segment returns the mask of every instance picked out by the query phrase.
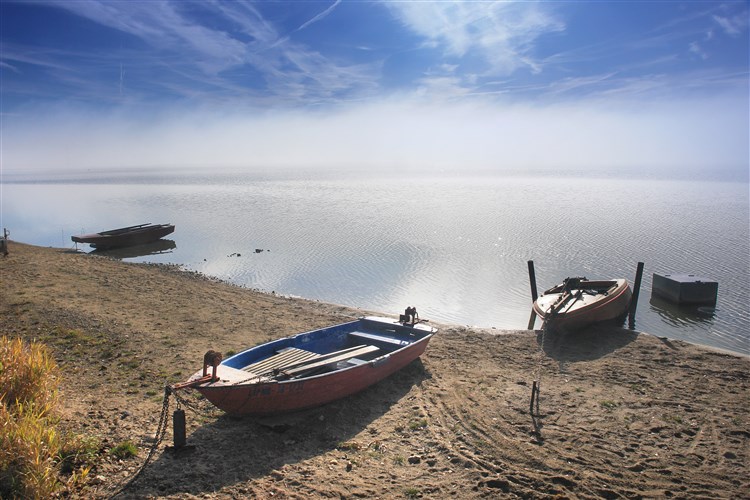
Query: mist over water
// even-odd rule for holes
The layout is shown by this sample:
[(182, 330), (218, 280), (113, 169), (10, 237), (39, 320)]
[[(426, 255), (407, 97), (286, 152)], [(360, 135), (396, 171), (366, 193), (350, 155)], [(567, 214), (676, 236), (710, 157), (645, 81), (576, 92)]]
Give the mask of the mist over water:
[[(128, 261), (169, 262), (253, 288), (396, 314), (409, 305), (417, 306), (421, 316), (437, 321), (507, 329), (527, 328), (531, 303), (527, 261), (533, 259), (540, 291), (570, 276), (634, 279), (638, 261), (646, 263), (636, 322), (637, 330), (750, 354), (750, 222), (747, 178), (737, 182), (691, 177), (602, 175), (578, 176), (512, 174), (456, 175), (362, 175), (300, 171), (278, 174), (235, 172), (197, 173), (139, 172), (22, 177), (4, 176), (2, 188), (2, 226), (11, 230), (11, 239), (44, 246), (71, 247), (70, 235), (148, 222), (176, 224), (173, 243), (148, 256), (125, 256)], [(690, 273), (720, 282), (717, 309), (680, 309), (651, 297), (652, 273)]]

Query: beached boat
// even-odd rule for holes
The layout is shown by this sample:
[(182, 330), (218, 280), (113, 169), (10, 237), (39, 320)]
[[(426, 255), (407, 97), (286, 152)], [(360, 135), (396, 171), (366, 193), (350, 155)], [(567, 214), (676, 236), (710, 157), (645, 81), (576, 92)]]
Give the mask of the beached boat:
[(221, 355), (213, 351), (206, 352), (203, 370), (197, 372), (185, 382), (173, 386), (174, 390), (190, 387), (198, 391), (218, 408), (232, 415), (268, 415), (289, 412), (318, 406), (357, 393), (408, 365), (422, 354), (436, 330), (412, 316), (397, 320), (379, 317), (363, 317), (358, 320), (294, 335), (257, 346), (222, 360)]
[(80, 235), (71, 237), (72, 241), (79, 243), (87, 243), (97, 249), (106, 249), (133, 246), (153, 242), (173, 232), (176, 226), (170, 224), (156, 224), (146, 223), (143, 224), (88, 234)]
[(533, 304), (534, 311), (544, 320), (546, 325), (557, 329), (569, 331), (582, 328), (593, 323), (624, 318), (628, 310), (632, 294), (630, 287), (626, 279), (600, 280), (596, 281), (583, 278), (567, 278), (560, 284), (545, 291)]

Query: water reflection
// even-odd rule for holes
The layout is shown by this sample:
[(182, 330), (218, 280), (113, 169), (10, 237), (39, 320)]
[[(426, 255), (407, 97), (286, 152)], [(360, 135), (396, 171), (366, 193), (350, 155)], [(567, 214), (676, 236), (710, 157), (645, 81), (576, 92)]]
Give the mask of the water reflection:
[[(557, 177), (421, 177), (412, 182), (376, 177), (296, 177), (269, 179), (250, 175), (227, 178), (209, 174), (204, 179), (167, 174), (161, 179), (100, 177), (99, 182), (3, 183), (2, 215), (15, 240), (45, 246), (70, 247), (70, 236), (106, 227), (122, 227), (134, 220), (168, 219), (180, 228), (180, 248), (124, 249), (101, 253), (135, 261), (176, 264), (249, 287), (383, 312), (401, 310), (407, 304), (418, 306), (423, 316), (440, 322), (512, 329), (540, 323), (538, 318), (531, 321), (527, 261), (535, 260), (539, 285), (559, 284), (566, 276), (631, 277), (637, 262), (646, 262), (636, 326), (639, 331), (749, 353), (750, 312), (747, 297), (750, 292), (747, 183), (714, 183), (675, 181), (586, 179)], [(722, 286), (719, 291), (720, 312), (681, 308), (656, 300), (647, 306), (652, 271), (677, 274), (685, 270), (714, 277)], [(555, 218), (537, 210), (537, 200), (555, 199)], [(252, 253), (259, 247), (273, 252)]]
[(704, 305), (693, 305), (677, 304), (673, 303), (652, 294), (650, 301), (651, 310), (657, 313), (663, 320), (671, 325), (679, 327), (689, 325), (705, 324), (710, 325), (713, 321), (716, 311), (715, 307)]
[(176, 248), (176, 244), (173, 240), (161, 239), (154, 242), (128, 247), (99, 250), (95, 249), (90, 252), (91, 254), (111, 257), (118, 259), (123, 259), (136, 258), (171, 253)]

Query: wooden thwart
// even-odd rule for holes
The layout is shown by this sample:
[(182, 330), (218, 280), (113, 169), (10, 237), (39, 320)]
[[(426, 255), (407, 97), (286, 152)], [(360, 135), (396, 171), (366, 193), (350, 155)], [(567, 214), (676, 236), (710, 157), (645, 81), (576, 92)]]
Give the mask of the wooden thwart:
[(280, 351), (275, 355), (252, 364), (246, 366), (242, 368), (245, 371), (256, 373), (266, 373), (274, 370), (296, 365), (298, 363), (321, 357), (321, 355), (313, 352), (293, 347), (289, 347)]
[(357, 347), (336, 352), (326, 356), (306, 362), (301, 363), (297, 366), (292, 368), (287, 368), (282, 370), (283, 374), (289, 377), (293, 377), (301, 373), (335, 363), (378, 351), (380, 349), (375, 346), (357, 346)]
[(408, 340), (404, 340), (398, 339), (394, 337), (388, 336), (355, 331), (349, 333), (349, 337), (354, 337), (360, 339), (370, 340), (371, 341), (388, 343), (403, 346), (412, 343)]

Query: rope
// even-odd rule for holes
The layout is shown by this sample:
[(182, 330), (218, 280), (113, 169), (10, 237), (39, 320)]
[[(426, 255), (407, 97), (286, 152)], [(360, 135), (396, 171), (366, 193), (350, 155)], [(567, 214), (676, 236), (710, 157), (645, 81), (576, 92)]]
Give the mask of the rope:
[(544, 358), (544, 347), (547, 330), (549, 327), (549, 323), (545, 320), (542, 326), (542, 333), (535, 376), (532, 388), (532, 392), (530, 406), (530, 413), (534, 416), (534, 407), (536, 410), (536, 414), (539, 415), (539, 399), (542, 377), (542, 370)]

